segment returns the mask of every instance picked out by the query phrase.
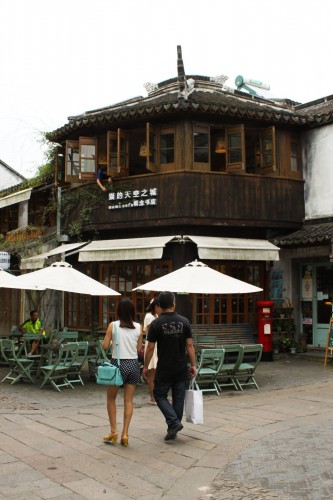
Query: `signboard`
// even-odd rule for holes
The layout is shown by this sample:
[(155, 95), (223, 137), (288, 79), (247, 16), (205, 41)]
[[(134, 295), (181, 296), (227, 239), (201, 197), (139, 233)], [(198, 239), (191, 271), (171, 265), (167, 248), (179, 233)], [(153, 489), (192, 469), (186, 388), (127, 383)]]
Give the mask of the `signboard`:
[(4, 270), (8, 270), (10, 267), (10, 254), (7, 252), (0, 252), (0, 268)]
[(116, 210), (126, 208), (137, 208), (151, 206), (157, 206), (158, 198), (158, 188), (142, 188), (144, 189), (126, 190), (121, 190), (109, 193), (108, 199), (110, 203), (108, 207), (109, 210)]

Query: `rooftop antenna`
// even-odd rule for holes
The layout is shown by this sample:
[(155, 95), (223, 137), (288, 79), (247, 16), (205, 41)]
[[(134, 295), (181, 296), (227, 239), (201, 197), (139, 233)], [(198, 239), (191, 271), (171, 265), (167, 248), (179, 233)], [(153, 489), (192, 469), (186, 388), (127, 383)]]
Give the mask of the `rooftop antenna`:
[(270, 90), (270, 85), (257, 80), (245, 77), (241, 76), (243, 75), (238, 75), (235, 80), (235, 84), (237, 88), (237, 90), (241, 91), (245, 89), (246, 90), (252, 95), (254, 95), (260, 97), (260, 95), (253, 89), (249, 86), (252, 86), (267, 90)]

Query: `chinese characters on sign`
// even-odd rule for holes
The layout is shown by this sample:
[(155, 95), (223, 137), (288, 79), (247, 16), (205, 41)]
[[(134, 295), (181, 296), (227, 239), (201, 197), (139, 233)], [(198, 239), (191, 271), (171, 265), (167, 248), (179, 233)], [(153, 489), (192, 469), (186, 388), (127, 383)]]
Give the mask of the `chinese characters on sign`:
[(111, 203), (107, 208), (111, 210), (117, 209), (138, 207), (151, 206), (157, 206), (157, 198), (158, 192), (157, 188), (151, 188), (147, 189), (133, 190), (128, 190), (113, 192), (109, 193), (109, 197), (108, 198)]

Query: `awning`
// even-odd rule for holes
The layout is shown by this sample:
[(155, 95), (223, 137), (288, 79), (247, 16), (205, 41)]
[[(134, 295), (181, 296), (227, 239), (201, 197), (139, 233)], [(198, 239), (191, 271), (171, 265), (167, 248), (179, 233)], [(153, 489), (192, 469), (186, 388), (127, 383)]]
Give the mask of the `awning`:
[(266, 240), (235, 238), (228, 238), (204, 236), (190, 236), (186, 236), (197, 244), (199, 258), (203, 260), (207, 259), (220, 260), (225, 260), (274, 261), (279, 260), (279, 248)]
[(30, 199), (31, 195), (32, 188), (28, 188), (28, 189), (13, 193), (0, 199), (0, 209), (5, 207), (8, 206), (22, 202)]
[(164, 246), (175, 237), (173, 236), (161, 236), (159, 237), (153, 237), (111, 240), (101, 240), (92, 242), (79, 251), (79, 261), (83, 262), (100, 261), (112, 261), (158, 259), (162, 258)]
[(44, 268), (43, 267), (46, 259), (55, 255), (62, 254), (64, 253), (68, 255), (68, 253), (77, 250), (78, 252), (80, 248), (88, 243), (84, 242), (79, 242), (81, 243), (64, 244), (51, 250), (47, 252), (42, 253), (32, 257), (26, 258), (21, 260), (21, 267), (20, 265), (21, 270), (31, 270)]

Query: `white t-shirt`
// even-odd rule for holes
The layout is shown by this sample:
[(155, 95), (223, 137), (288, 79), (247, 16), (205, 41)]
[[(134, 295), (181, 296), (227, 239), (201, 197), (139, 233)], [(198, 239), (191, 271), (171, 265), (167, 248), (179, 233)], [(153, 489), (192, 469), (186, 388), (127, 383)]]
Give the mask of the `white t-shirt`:
[(113, 323), (112, 344), (112, 358), (117, 359), (116, 345), (115, 336), (115, 328), (117, 333), (118, 345), (118, 351), (120, 359), (135, 359), (138, 357), (137, 348), (138, 340), (140, 336), (141, 327), (139, 323), (134, 323), (135, 329), (120, 327), (120, 322), (119, 320)]
[(155, 317), (151, 312), (149, 312), (145, 315), (144, 320), (143, 331), (147, 334), (148, 327), (152, 321), (156, 319), (156, 315)]

